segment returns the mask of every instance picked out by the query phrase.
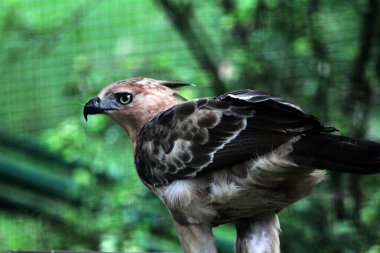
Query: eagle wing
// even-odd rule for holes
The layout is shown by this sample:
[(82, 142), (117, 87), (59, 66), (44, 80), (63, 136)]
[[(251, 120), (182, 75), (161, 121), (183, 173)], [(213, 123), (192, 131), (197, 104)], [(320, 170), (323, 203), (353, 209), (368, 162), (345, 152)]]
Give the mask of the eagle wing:
[(315, 117), (304, 113), (298, 106), (282, 99), (252, 90), (242, 90), (224, 94), (218, 97), (192, 100), (172, 107), (158, 114), (144, 126), (140, 132), (136, 147), (135, 160), (138, 173), (144, 183), (151, 187), (166, 185), (175, 180), (187, 178), (193, 178), (202, 173), (218, 169), (268, 153), (297, 135), (313, 132), (330, 132), (336, 130), (325, 126)]

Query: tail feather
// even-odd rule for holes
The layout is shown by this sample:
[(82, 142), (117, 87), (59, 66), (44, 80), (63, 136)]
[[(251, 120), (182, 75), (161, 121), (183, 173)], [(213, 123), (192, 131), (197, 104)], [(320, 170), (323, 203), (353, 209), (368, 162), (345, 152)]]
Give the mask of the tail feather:
[(329, 134), (313, 134), (302, 136), (300, 140), (294, 144), (293, 151), (288, 155), (298, 164), (315, 168), (328, 169), (326, 170), (362, 174), (380, 173), (380, 144), (378, 143), (366, 140)]

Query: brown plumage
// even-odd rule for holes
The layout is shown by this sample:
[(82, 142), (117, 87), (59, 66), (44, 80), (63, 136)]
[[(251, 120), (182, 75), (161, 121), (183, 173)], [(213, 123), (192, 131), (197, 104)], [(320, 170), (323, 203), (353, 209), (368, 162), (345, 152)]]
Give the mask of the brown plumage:
[(136, 78), (114, 83), (102, 90), (97, 97), (87, 102), (84, 109), (84, 115), (102, 113), (108, 115), (125, 129), (132, 142), (137, 172), (142, 182), (162, 200), (169, 210), (173, 218), (181, 244), (186, 252), (217, 252), (212, 233), (212, 227), (225, 223), (235, 223), (237, 229), (236, 252), (256, 252), (275, 253), (279, 252), (279, 230), (278, 213), (284, 208), (310, 193), (312, 189), (323, 177), (325, 169), (354, 173), (374, 173), (380, 171), (380, 144), (368, 141), (333, 135), (334, 128), (325, 126), (315, 117), (304, 113), (298, 106), (282, 99), (252, 90), (245, 90), (227, 93), (215, 98), (206, 98), (187, 101), (179, 104), (176, 98), (182, 98), (172, 89), (187, 85), (182, 83), (152, 80), (147, 78)]

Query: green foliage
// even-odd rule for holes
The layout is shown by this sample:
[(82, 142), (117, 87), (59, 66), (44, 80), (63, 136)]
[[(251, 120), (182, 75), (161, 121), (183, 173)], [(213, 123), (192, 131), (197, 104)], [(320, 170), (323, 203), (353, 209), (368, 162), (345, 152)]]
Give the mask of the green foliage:
[[(0, 154), (0, 250), (42, 249), (124, 251), (180, 251), (170, 216), (160, 201), (142, 185), (135, 171), (132, 151), (126, 134), (106, 117), (90, 117), (86, 124), (81, 115), (83, 104), (108, 83), (121, 79), (138, 76), (189, 82), (198, 86), (181, 89), (183, 97), (213, 96), (217, 85), (223, 85), (222, 89), (256, 88), (295, 101), (308, 112), (316, 114), (329, 124), (338, 127), (343, 134), (354, 134), (380, 140), (379, 99), (380, 95), (378, 50), (380, 21), (377, 17), (373, 23), (375, 33), (370, 33), (373, 44), (367, 46), (369, 55), (363, 64), (363, 85), (368, 84), (370, 96), (357, 99), (355, 95), (368, 87), (355, 86), (356, 62), (361, 59), (362, 31), (371, 26), (364, 23), (371, 1), (337, 2), (323, 0), (305, 1), (254, 0), (222, 1), (170, 1), (189, 10), (180, 20), (187, 20), (202, 43), (196, 44), (177, 30), (156, 0), (108, 1), (47, 1), (4, 0), (0, 2), (0, 80), (0, 131)], [(281, 213), (282, 229), (282, 252), (380, 252), (378, 227), (380, 219), (379, 176), (368, 177), (331, 176), (308, 198), (304, 199)], [(235, 233), (233, 226), (219, 226), (215, 231), (221, 252), (231, 252)], [(209, 70), (202, 65), (205, 55), (211, 57)], [(203, 48), (207, 54), (196, 55)], [(4, 139), (2, 135), (10, 135), (12, 140)], [(217, 76), (211, 74), (213, 68)]]
[[(48, 144), (51, 149), (63, 154), (67, 161), (80, 161), (85, 164), (75, 169), (72, 178), (75, 183), (85, 188), (86, 194), (83, 200), (83, 206), (71, 216), (63, 218), (87, 226), (91, 225), (90, 230), (99, 237), (98, 249), (104, 251), (131, 251), (158, 250), (178, 250), (178, 243), (175, 239), (173, 227), (167, 212), (159, 200), (153, 196), (140, 182), (135, 171), (130, 148), (125, 134), (115, 125), (111, 125), (108, 119), (100, 117), (90, 117), (88, 124), (84, 124), (83, 120), (67, 119), (56, 128), (45, 131), (41, 139)], [(147, 236), (152, 244), (146, 245)], [(81, 249), (89, 247), (84, 244)]]

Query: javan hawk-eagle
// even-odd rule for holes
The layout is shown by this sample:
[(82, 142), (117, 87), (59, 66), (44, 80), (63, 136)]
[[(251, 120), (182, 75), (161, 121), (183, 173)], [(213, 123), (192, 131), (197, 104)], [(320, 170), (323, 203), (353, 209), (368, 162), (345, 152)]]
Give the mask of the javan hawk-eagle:
[(186, 253), (217, 252), (211, 227), (226, 223), (235, 223), (237, 231), (235, 252), (279, 253), (279, 224), (278, 215), (281, 210), (309, 194), (313, 187), (322, 180), (326, 169), (334, 171), (365, 174), (380, 172), (380, 144), (365, 140), (331, 134), (335, 128), (325, 126), (318, 118), (304, 113), (300, 107), (288, 101), (249, 89), (231, 92), (212, 98), (201, 98), (180, 103), (176, 100), (182, 98), (174, 89), (188, 84), (175, 82), (161, 81), (145, 78), (135, 78), (114, 83), (104, 88), (97, 96), (86, 103), (83, 112), (86, 119), (88, 114), (106, 114), (124, 128), (132, 142), (137, 172), (142, 182), (161, 199), (172, 215), (182, 247)]

